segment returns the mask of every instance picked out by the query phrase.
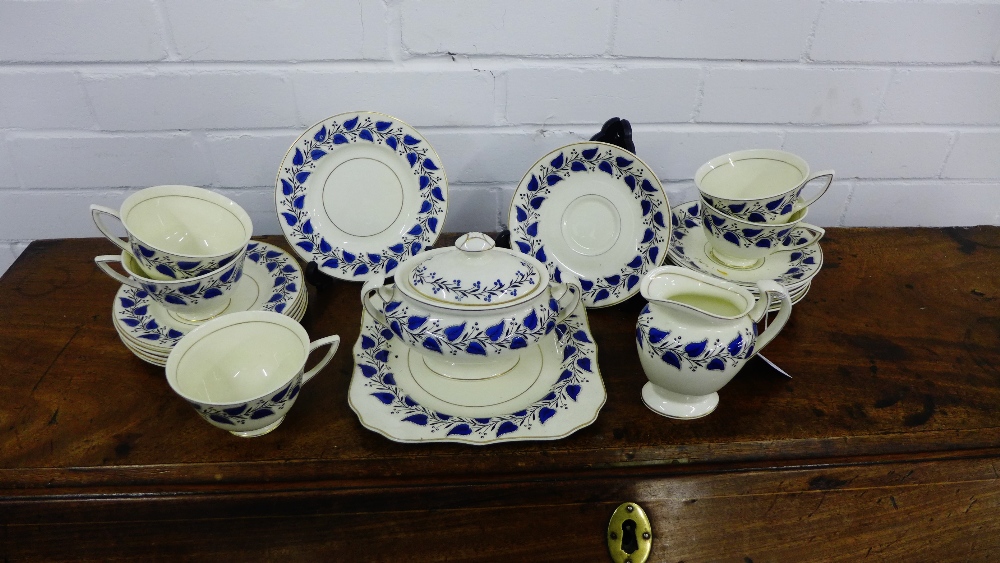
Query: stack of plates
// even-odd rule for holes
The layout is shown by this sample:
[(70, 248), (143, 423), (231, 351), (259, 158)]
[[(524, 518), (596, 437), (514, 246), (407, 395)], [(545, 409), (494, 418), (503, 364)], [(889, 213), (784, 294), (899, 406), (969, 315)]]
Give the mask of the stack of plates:
[[(304, 276), (295, 258), (279, 248), (263, 242), (252, 241), (249, 245), (242, 278), (230, 297), (230, 304), (218, 315), (247, 310), (275, 311), (300, 321), (306, 312), (309, 294), (304, 289)], [(165, 366), (169, 353), (183, 336), (204, 322), (186, 320), (167, 310), (144, 291), (123, 284), (115, 296), (113, 308), (113, 324), (126, 347), (142, 360), (160, 366)]]
[[(700, 202), (696, 201), (679, 205), (673, 210), (671, 219), (673, 228), (668, 253), (669, 257), (676, 265), (740, 285), (755, 295), (759, 293), (756, 282), (770, 278), (787, 288), (793, 304), (801, 300), (809, 290), (812, 280), (822, 267), (823, 255), (818, 241), (798, 250), (780, 251), (769, 256), (758, 266), (746, 269), (736, 268), (721, 263), (710, 254), (708, 241), (701, 226)], [(771, 306), (772, 311), (777, 310), (779, 303)]]

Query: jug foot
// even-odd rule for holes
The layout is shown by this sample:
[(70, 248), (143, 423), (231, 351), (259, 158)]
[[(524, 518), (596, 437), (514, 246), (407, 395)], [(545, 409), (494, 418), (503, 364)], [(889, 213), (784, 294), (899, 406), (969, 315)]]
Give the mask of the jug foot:
[(642, 401), (649, 409), (658, 414), (666, 417), (678, 419), (693, 419), (705, 416), (714, 411), (720, 399), (717, 392), (701, 396), (695, 396), (676, 393), (647, 382), (642, 389)]

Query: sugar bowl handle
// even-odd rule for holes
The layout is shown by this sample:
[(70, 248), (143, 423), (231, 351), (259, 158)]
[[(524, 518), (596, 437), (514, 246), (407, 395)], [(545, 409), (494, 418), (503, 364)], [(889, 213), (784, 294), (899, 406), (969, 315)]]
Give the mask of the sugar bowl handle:
[(556, 300), (559, 306), (556, 322), (561, 322), (575, 310), (579, 304), (582, 291), (579, 286), (575, 283), (567, 281), (563, 283), (552, 284), (552, 298)]
[(364, 307), (368, 314), (377, 322), (384, 326), (389, 326), (384, 314), (380, 307), (378, 307), (372, 303), (371, 298), (376, 294), (381, 301), (384, 308), (385, 298), (381, 292), (385, 279), (383, 276), (374, 276), (365, 282), (361, 291), (361, 300)]
[(100, 205), (92, 204), (90, 207), (93, 221), (101, 233), (109, 240), (123, 250), (131, 251), (127, 243), (123, 240), (112, 233), (104, 224), (100, 215), (105, 214), (113, 217), (121, 223), (121, 219), (115, 210)]

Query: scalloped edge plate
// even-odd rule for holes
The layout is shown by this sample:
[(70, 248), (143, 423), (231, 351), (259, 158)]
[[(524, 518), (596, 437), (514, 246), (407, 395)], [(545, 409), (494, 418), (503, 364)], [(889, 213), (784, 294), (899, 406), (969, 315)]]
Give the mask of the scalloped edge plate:
[(598, 367), (597, 349), (587, 321), (585, 307), (579, 306), (538, 346), (551, 346), (552, 350), (543, 350), (543, 356), (556, 356), (556, 361), (547, 365), (560, 372), (541, 375), (554, 383), (542, 390), (543, 394), (524, 409), (502, 416), (455, 416), (419, 405), (398, 382), (412, 379), (399, 376), (400, 368), (406, 369), (409, 348), (400, 345), (392, 332), (376, 323), (367, 313), (363, 313), (361, 333), (353, 349), (355, 365), (348, 393), (348, 402), (363, 426), (396, 442), (451, 442), (481, 445), (524, 440), (553, 440), (563, 438), (593, 423), (606, 401), (607, 395)]

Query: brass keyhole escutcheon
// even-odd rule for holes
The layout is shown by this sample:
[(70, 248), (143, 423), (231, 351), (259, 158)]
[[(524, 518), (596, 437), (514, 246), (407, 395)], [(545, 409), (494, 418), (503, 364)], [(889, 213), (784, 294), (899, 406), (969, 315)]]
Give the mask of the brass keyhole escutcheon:
[(635, 503), (627, 502), (617, 507), (612, 516), (608, 526), (607, 539), (609, 552), (614, 563), (644, 563), (651, 553), (652, 537), (651, 525), (644, 511)]

